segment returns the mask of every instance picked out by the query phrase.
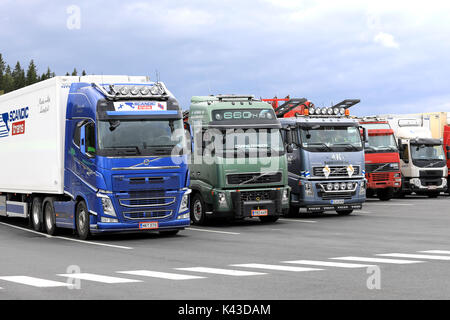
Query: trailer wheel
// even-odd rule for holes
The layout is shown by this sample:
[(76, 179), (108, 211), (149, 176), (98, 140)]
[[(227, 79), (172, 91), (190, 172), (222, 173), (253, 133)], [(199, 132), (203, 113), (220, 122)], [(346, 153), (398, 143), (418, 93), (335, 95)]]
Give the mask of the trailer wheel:
[(351, 209), (349, 210), (341, 210), (337, 211), (339, 210), (336, 211), (338, 215), (343, 216), (349, 215), (354, 211)]
[(380, 190), (377, 193), (379, 200), (384, 201), (388, 201), (393, 198), (394, 194), (394, 192), (392, 188), (388, 188)]
[(258, 218), (262, 221), (260, 222), (267, 223), (272, 223), (276, 222), (279, 218), (279, 216), (262, 216)]
[(193, 223), (193, 224), (197, 224), (200, 225), (205, 224), (206, 220), (206, 211), (205, 204), (200, 194), (196, 193), (193, 197), (192, 201), (191, 202), (191, 219)]
[(39, 197), (34, 197), (32, 201), (31, 215), (30, 217), (32, 226), (35, 231), (41, 231), (42, 229), (43, 224), (42, 199)]
[(56, 232), (56, 221), (55, 212), (53, 204), (53, 202), (50, 198), (50, 200), (45, 201), (44, 208), (44, 223), (46, 232), (50, 235), (54, 235)]
[(82, 201), (78, 203), (76, 210), (76, 226), (79, 237), (82, 240), (87, 240), (90, 236), (90, 218), (88, 210), (86, 205), (84, 201)]

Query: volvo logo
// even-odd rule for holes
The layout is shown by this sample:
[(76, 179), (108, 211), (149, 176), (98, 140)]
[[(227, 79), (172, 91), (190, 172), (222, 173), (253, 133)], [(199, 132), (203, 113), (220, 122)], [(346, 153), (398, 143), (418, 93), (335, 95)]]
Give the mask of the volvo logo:
[(148, 166), (151, 162), (161, 158), (157, 157), (156, 158), (150, 159), (146, 159), (141, 163), (131, 166), (131, 168), (133, 168), (143, 166)]

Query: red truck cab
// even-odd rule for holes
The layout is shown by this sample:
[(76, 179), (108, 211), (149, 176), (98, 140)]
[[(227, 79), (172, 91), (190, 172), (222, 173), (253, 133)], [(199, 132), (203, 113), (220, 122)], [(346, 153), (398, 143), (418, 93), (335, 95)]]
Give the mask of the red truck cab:
[(393, 131), (387, 121), (380, 119), (371, 119), (365, 118), (360, 120), (360, 124), (368, 131), (369, 139), (367, 147), (365, 149), (365, 156), (366, 178), (368, 182), (367, 189), (367, 196), (376, 195), (380, 200), (385, 201), (390, 200), (401, 187), (401, 180), (400, 161), (398, 148)]

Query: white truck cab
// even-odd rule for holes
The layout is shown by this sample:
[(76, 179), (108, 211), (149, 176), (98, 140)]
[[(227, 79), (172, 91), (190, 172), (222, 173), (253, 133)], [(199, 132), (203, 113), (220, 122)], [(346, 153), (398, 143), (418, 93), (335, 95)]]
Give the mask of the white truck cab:
[(409, 194), (413, 193), (427, 195), (430, 197), (436, 197), (447, 188), (447, 180), (448, 172), (445, 153), (443, 147), (443, 143), (442, 139), (433, 139), (431, 131), (427, 126), (423, 126), (424, 121), (419, 119), (409, 118), (394, 118), (390, 117), (388, 120), (393, 130), (398, 143), (400, 155), (400, 165), (402, 176), (402, 182), (401, 195)]

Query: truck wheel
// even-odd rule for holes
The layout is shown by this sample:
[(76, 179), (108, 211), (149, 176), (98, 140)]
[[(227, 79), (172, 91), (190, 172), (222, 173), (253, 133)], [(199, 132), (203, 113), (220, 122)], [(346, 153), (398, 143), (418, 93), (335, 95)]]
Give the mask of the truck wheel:
[(428, 196), (430, 198), (437, 198), (440, 194), (440, 192), (432, 192), (434, 193), (429, 193)]
[(336, 211), (338, 215), (343, 216), (349, 215), (354, 211), (351, 209), (349, 210), (341, 210), (337, 211), (339, 210)]
[(267, 223), (272, 223), (276, 222), (279, 218), (279, 216), (263, 216), (258, 218), (262, 221), (260, 222)]
[(88, 210), (86, 204), (82, 201), (78, 203), (76, 211), (76, 225), (78, 234), (80, 239), (85, 240), (89, 239), (90, 233), (90, 219)]
[(393, 198), (394, 194), (394, 192), (392, 188), (388, 188), (380, 190), (377, 193), (379, 200), (384, 201), (388, 201)]
[(288, 213), (288, 216), (292, 217), (300, 215), (299, 214), (299, 207), (290, 205)]
[(192, 201), (191, 202), (191, 219), (194, 225), (195, 224), (201, 225), (205, 224), (206, 220), (206, 207), (204, 202), (200, 194), (196, 193), (193, 197)]
[(35, 231), (41, 231), (42, 229), (43, 221), (42, 206), (42, 199), (38, 197), (34, 197), (32, 201), (31, 218), (30, 216), (32, 226)]
[(44, 224), (46, 232), (50, 235), (54, 235), (56, 232), (56, 221), (55, 212), (52, 200), (47, 200), (49, 201), (45, 201), (44, 210)]
[(164, 231), (159, 231), (159, 234), (162, 236), (176, 236), (174, 235), (178, 234), (179, 230), (162, 230)]

